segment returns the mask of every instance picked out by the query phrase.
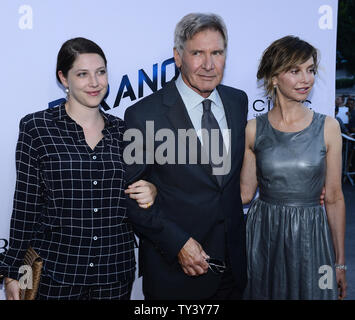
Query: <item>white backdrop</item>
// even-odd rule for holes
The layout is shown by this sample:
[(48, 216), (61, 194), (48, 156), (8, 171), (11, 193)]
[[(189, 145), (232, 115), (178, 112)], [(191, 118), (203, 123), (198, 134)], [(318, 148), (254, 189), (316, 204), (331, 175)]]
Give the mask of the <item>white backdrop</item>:
[[(263, 50), (273, 41), (285, 35), (296, 35), (309, 42), (321, 51), (321, 60), (317, 82), (310, 97), (310, 106), (317, 111), (333, 116), (335, 92), (335, 65), (337, 10), (337, 0), (270, 0), (266, 1), (254, 0), (193, 0), (168, 1), (164, 0), (141, 1), (137, 0), (124, 1), (120, 0), (63, 0), (59, 1), (47, 0), (0, 0), (0, 26), (2, 43), (0, 53), (0, 77), (2, 120), (0, 127), (1, 147), (2, 152), (0, 171), (0, 202), (2, 209), (0, 216), (0, 253), (6, 250), (15, 180), (15, 147), (18, 134), (18, 122), (26, 114), (47, 108), (51, 102), (64, 98), (65, 94), (56, 82), (55, 73), (56, 56), (61, 44), (69, 38), (82, 36), (93, 40), (103, 48), (108, 60), (110, 93), (106, 100), (110, 112), (122, 118), (126, 108), (142, 97), (152, 93), (151, 87), (138, 79), (145, 73), (159, 89), (163, 80), (169, 81), (175, 75), (175, 67), (171, 60), (173, 56), (173, 34), (176, 23), (186, 14), (192, 12), (213, 12), (222, 16), (226, 23), (229, 33), (229, 43), (226, 69), (223, 83), (245, 90), (249, 97), (249, 119), (268, 110), (268, 105), (261, 89), (257, 87), (256, 76), (257, 66)], [(142, 299), (140, 280), (136, 279), (131, 299)], [(0, 300), (5, 297), (0, 289)], [(115, 107), (115, 100), (121, 102)]]

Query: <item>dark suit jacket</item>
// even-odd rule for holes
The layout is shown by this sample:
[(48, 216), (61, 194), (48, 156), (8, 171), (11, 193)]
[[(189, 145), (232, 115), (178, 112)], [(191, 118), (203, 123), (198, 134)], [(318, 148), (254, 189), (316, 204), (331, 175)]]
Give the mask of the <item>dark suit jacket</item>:
[[(148, 163), (127, 165), (127, 184), (142, 178), (155, 184), (158, 190), (158, 195), (153, 206), (148, 209), (140, 209), (134, 200), (127, 199), (127, 215), (140, 239), (139, 256), (140, 272), (143, 276), (143, 293), (158, 299), (202, 299), (210, 297), (217, 289), (221, 276), (213, 273), (209, 270), (207, 274), (196, 277), (186, 276), (178, 262), (177, 255), (187, 240), (191, 237), (198, 241), (210, 257), (225, 260), (225, 255), (228, 251), (233, 274), (240, 290), (244, 289), (246, 281), (245, 226), (240, 193), (240, 172), (244, 153), (245, 137), (245, 127), (247, 119), (247, 97), (244, 92), (221, 84), (217, 89), (224, 106), (228, 126), (231, 131), (231, 170), (223, 179), (222, 187), (218, 183), (216, 177), (211, 174), (211, 166), (207, 164), (173, 164), (171, 158), (168, 164)], [(150, 128), (146, 133), (146, 121), (154, 121), (154, 134), (161, 129), (170, 129), (177, 136), (178, 129), (191, 129), (193, 126), (174, 81), (170, 81), (165, 87), (140, 101), (126, 110), (125, 117), (127, 129), (138, 129), (142, 132), (143, 146), (136, 149), (135, 155), (146, 156), (153, 137), (149, 134)], [(187, 160), (189, 155), (188, 145), (182, 139), (169, 137), (166, 141), (155, 142), (154, 153), (160, 153), (165, 148), (178, 152), (178, 146), (187, 152)], [(175, 156), (175, 163), (177, 163), (178, 155)], [(199, 150), (198, 157), (202, 156)], [(199, 140), (197, 146), (201, 147)]]

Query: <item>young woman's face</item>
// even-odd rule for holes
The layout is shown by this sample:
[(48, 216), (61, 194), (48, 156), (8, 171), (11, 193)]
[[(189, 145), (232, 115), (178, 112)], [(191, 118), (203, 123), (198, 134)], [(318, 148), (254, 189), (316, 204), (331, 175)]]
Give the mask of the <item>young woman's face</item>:
[(291, 68), (290, 70), (281, 73), (273, 78), (273, 85), (277, 87), (277, 94), (279, 99), (283, 99), (300, 102), (305, 100), (310, 92), (314, 84), (315, 78), (315, 67), (313, 57), (310, 57), (306, 62)]
[(86, 107), (97, 107), (105, 96), (108, 86), (108, 81), (107, 72), (104, 60), (99, 54), (93, 53), (79, 54), (72, 67), (68, 72), (66, 79), (60, 70), (58, 74), (64, 86), (69, 89), (69, 99)]

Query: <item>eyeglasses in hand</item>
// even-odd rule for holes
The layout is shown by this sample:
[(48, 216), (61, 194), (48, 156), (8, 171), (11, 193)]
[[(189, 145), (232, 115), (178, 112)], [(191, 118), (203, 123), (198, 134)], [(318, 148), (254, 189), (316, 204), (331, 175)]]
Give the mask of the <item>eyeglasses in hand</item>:
[(225, 271), (226, 267), (225, 263), (222, 261), (217, 259), (209, 258), (205, 261), (209, 264), (209, 268), (213, 273), (217, 274), (221, 274)]

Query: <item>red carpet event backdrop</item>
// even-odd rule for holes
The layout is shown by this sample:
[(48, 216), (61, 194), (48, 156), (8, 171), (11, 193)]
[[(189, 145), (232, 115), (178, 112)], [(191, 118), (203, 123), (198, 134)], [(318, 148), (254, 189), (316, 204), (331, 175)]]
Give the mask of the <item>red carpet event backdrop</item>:
[[(266, 1), (254, 0), (219, 0), (182, 0), (174, 2), (164, 0), (142, 1), (104, 0), (99, 2), (92, 0), (63, 0), (59, 1), (43, 0), (0, 0), (0, 28), (2, 32), (1, 68), (2, 109), (3, 121), (0, 130), (2, 155), (0, 168), (1, 184), (0, 201), (1, 205), (0, 224), (0, 252), (7, 251), (12, 204), (15, 182), (15, 150), (20, 119), (27, 114), (57, 105), (66, 94), (56, 81), (55, 73), (56, 57), (62, 43), (70, 38), (81, 36), (93, 40), (102, 47), (108, 60), (109, 84), (109, 93), (103, 106), (109, 112), (122, 118), (127, 107), (160, 88), (175, 76), (177, 71), (173, 59), (173, 36), (176, 23), (185, 15), (191, 12), (212, 12), (221, 15), (228, 28), (229, 38), (226, 68), (223, 83), (246, 91), (249, 98), (249, 119), (266, 112), (271, 105), (256, 80), (257, 67), (263, 51), (272, 41), (287, 35), (295, 35), (309, 42), (320, 50), (320, 65), (315, 86), (307, 102), (308, 106), (317, 111), (333, 116), (335, 93), (335, 65), (338, 4), (336, 0), (270, 0)], [(132, 299), (143, 299), (139, 278), (134, 284)], [(4, 292), (0, 289), (0, 299), (4, 299)]]

